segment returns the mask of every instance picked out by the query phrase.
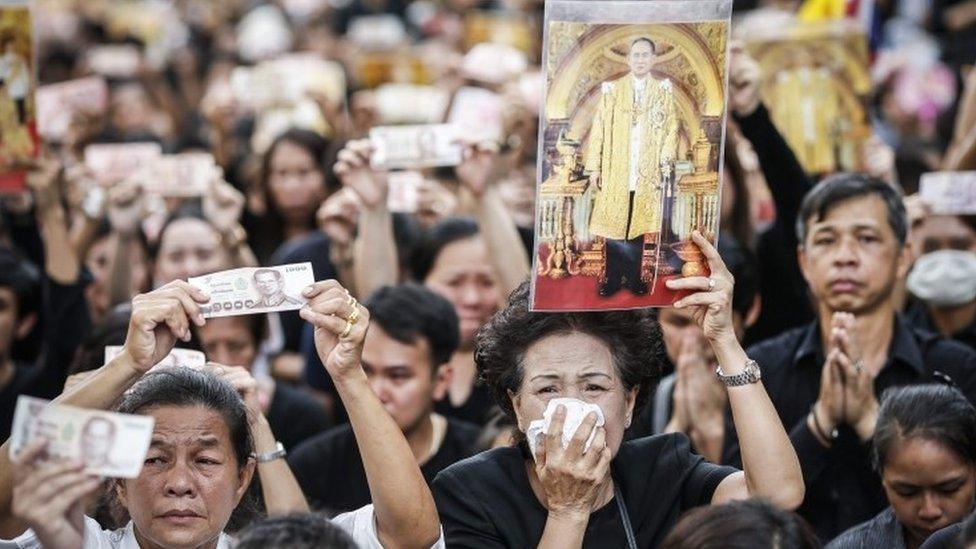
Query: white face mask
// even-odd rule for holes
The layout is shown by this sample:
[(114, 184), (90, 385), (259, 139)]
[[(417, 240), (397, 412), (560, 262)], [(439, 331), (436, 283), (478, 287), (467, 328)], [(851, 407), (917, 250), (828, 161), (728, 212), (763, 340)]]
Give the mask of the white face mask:
[(907, 279), (907, 288), (914, 295), (933, 307), (949, 307), (962, 305), (976, 299), (976, 253), (956, 250), (941, 250), (923, 255), (916, 261), (912, 270)]
[[(556, 398), (549, 401), (542, 419), (531, 421), (526, 432), (526, 436), (532, 455), (536, 456), (536, 449), (541, 435), (547, 432), (557, 407), (561, 405), (566, 406), (566, 415), (563, 427), (562, 440), (562, 447), (568, 447), (569, 443), (576, 431), (580, 426), (587, 415), (591, 412), (597, 413), (596, 427), (603, 426), (605, 421), (602, 410), (598, 405), (571, 398)], [(588, 449), (593, 440), (597, 429), (593, 429), (583, 449)]]

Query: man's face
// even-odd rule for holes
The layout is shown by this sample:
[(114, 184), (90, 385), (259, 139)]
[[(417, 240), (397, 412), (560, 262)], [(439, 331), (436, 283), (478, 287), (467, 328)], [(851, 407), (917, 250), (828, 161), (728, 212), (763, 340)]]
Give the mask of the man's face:
[(100, 418), (93, 418), (86, 423), (81, 437), (81, 441), (83, 460), (87, 463), (91, 464), (104, 463), (107, 459), (111, 451), (114, 444), (114, 425), (108, 420)]
[(633, 44), (628, 55), (628, 63), (632, 72), (635, 76), (642, 77), (649, 74), (655, 58), (655, 53), (650, 43), (642, 40)]
[(944, 250), (955, 250), (976, 252), (976, 231), (956, 216), (927, 216), (912, 230), (911, 239), (913, 253), (916, 258), (927, 253)]
[(817, 220), (813, 218), (807, 220), (807, 235), (799, 251), (800, 267), (818, 303), (833, 311), (848, 311), (856, 314), (873, 310), (890, 298), (896, 281), (905, 275), (908, 264), (907, 247), (900, 244), (887, 220), (887, 209), (883, 200), (874, 194), (847, 200), (837, 204), (827, 212), (824, 219)]
[(249, 328), (247, 317), (241, 316), (209, 319), (205, 325), (197, 328), (197, 334), (204, 352), (208, 360), (221, 364), (233, 366), (239, 366), (250, 369), (257, 354), (257, 345)]
[(273, 272), (264, 272), (255, 274), (254, 279), (255, 285), (259, 293), (263, 296), (272, 296), (280, 292), (282, 286), (282, 282)]
[(372, 388), (384, 406), (404, 433), (410, 433), (430, 414), (434, 402), (445, 396), (450, 377), (445, 370), (434, 373), (429, 345), (426, 338), (418, 337), (415, 343), (409, 344), (398, 341), (385, 332), (377, 323), (373, 323), (368, 330), (363, 348), (362, 363)]

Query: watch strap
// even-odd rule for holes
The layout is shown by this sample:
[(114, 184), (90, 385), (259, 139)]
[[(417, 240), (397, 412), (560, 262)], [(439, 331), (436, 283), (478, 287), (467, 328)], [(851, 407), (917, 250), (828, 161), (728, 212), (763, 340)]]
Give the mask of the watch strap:
[(761, 373), (758, 363), (754, 360), (748, 358), (744, 369), (741, 373), (729, 376), (723, 374), (720, 364), (716, 369), (716, 376), (722, 383), (728, 387), (733, 387), (742, 386), (758, 382), (761, 378)]
[(258, 464), (268, 462), (283, 458), (288, 454), (281, 442), (276, 442), (276, 447), (274, 451), (259, 454), (254, 452), (252, 456)]

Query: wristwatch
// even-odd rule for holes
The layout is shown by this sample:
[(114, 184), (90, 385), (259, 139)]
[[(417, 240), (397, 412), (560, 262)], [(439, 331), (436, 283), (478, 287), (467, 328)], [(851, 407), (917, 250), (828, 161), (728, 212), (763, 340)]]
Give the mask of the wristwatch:
[(252, 456), (258, 464), (265, 463), (276, 460), (277, 459), (284, 458), (287, 454), (286, 450), (281, 442), (276, 442), (276, 447), (273, 451), (261, 454), (253, 453)]
[(758, 364), (755, 360), (747, 359), (743, 372), (735, 375), (728, 376), (724, 375), (720, 365), (716, 367), (716, 375), (719, 380), (728, 387), (733, 387), (746, 385), (758, 382), (761, 378), (761, 372)]

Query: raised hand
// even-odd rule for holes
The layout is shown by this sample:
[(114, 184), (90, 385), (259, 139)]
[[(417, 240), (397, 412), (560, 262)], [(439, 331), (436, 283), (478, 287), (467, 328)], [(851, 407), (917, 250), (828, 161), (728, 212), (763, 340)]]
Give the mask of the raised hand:
[(832, 351), (836, 351), (835, 355), (838, 368), (842, 375), (844, 394), (843, 421), (855, 429), (863, 440), (870, 439), (873, 433), (879, 405), (874, 390), (875, 371), (864, 366), (863, 355), (859, 342), (856, 319), (852, 313), (838, 312), (832, 316), (831, 343)]
[(208, 361), (203, 370), (213, 374), (231, 384), (241, 397), (248, 410), (248, 422), (253, 426), (263, 414), (259, 393), (258, 382), (248, 370), (241, 366), (230, 366)]
[(314, 326), (314, 336), (315, 346), (321, 361), (332, 378), (337, 381), (363, 372), (361, 365), (362, 348), (369, 323), (369, 312), (352, 297), (348, 291), (335, 280), (328, 280), (314, 283), (303, 291), (304, 297), (309, 300), (307, 305), (299, 311), (300, 316)]
[(45, 157), (32, 161), (28, 174), (27, 183), (33, 194), (35, 203), (39, 212), (46, 211), (61, 205), (63, 176), (63, 166), (59, 160), (49, 157)]
[(388, 191), (386, 172), (373, 170), (370, 165), (370, 158), (373, 152), (373, 147), (368, 139), (349, 141), (343, 149), (338, 153), (337, 160), (334, 166), (334, 172), (339, 178), (343, 185), (354, 190), (359, 196), (365, 206), (373, 208), (385, 203)]
[(334, 193), (321, 204), (316, 215), (318, 225), (320, 230), (329, 236), (331, 244), (341, 247), (350, 246), (353, 242), (363, 206), (362, 202), (357, 193), (348, 186)]
[(139, 185), (135, 180), (130, 178), (114, 186), (108, 190), (107, 203), (107, 216), (113, 230), (121, 234), (130, 235), (136, 233), (143, 218), (146, 214), (144, 195)]
[(28, 525), (34, 532), (42, 547), (54, 547), (68, 549), (81, 549), (84, 544), (84, 515), (86, 499), (97, 491), (102, 483), (98, 477), (83, 473), (83, 463), (67, 462), (51, 463), (44, 459), (46, 440), (39, 439), (26, 446), (12, 461), (13, 471), (12, 510), (14, 515)]
[(217, 169), (206, 193), (203, 197), (203, 207), (204, 215), (221, 234), (226, 234), (237, 226), (243, 212), (245, 204), (245, 196), (224, 179), (222, 170)]
[(148, 293), (137, 295), (132, 301), (132, 312), (122, 355), (128, 358), (133, 368), (144, 373), (166, 356), (173, 348), (178, 338), (187, 342), (191, 338), (190, 321), (201, 327), (205, 322), (200, 310), (200, 304), (208, 302), (209, 298), (205, 293), (182, 280), (176, 280)]
[[(580, 425), (566, 448), (562, 447), (562, 435), (567, 409), (561, 405), (556, 409), (549, 427), (537, 449), (535, 460), (535, 469), (543, 488), (546, 500), (545, 504), (550, 513), (570, 517), (586, 517), (592, 512), (603, 485), (608, 477), (612, 451), (607, 447), (604, 427), (596, 427), (597, 417), (595, 413), (589, 413)], [(596, 432), (590, 447), (586, 449), (586, 442), (595, 428)]]
[(707, 260), (711, 275), (710, 277), (699, 276), (668, 280), (666, 284), (668, 288), (675, 290), (691, 290), (695, 292), (675, 302), (675, 308), (689, 308), (695, 321), (708, 341), (713, 344), (722, 341), (737, 341), (733, 328), (731, 308), (734, 279), (714, 246), (697, 230), (692, 233), (692, 240), (700, 249)]
[(482, 196), (487, 188), (497, 176), (500, 169), (500, 165), (503, 161), (499, 154), (500, 149), (497, 143), (488, 141), (473, 143), (463, 143), (463, 149), (462, 162), (454, 169), (460, 182), (468, 188), (477, 197)]

